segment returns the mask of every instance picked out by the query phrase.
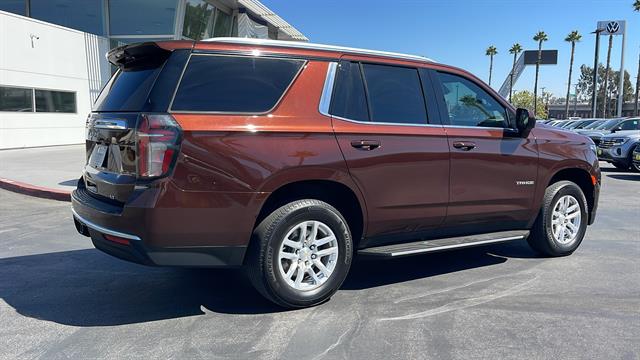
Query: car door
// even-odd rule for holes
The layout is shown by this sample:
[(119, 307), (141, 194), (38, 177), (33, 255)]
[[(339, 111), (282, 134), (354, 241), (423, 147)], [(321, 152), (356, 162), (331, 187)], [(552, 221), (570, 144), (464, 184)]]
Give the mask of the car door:
[[(431, 83), (424, 83), (416, 67), (364, 62), (346, 58), (338, 65), (331, 106), (332, 122), (338, 143), (348, 166), (350, 174), (364, 194), (368, 215), (368, 225), (365, 239), (361, 247), (416, 238), (417, 234), (440, 226), (444, 220), (448, 201), (449, 153), (445, 132), (439, 121)], [(427, 93), (426, 101), (423, 92)]]
[(519, 136), (512, 121), (516, 118), (506, 103), (478, 81), (461, 73), (438, 71), (433, 74), (440, 81), (436, 88), (451, 156), (450, 163), (450, 201), (445, 226), (457, 226), (467, 224), (487, 224), (485, 231), (524, 227), (531, 216), (531, 207), (537, 181), (538, 154), (534, 137), (530, 134), (524, 138)]

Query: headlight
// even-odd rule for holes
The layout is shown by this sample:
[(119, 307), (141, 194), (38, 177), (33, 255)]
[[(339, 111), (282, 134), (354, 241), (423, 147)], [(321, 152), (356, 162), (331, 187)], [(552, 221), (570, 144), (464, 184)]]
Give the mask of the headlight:
[(613, 138), (612, 141), (614, 146), (616, 146), (624, 144), (628, 139), (629, 138)]

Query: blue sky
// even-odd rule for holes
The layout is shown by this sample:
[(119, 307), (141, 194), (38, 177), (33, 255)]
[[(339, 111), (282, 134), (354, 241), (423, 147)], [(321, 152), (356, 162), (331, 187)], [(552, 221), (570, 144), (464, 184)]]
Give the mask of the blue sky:
[[(627, 41), (624, 65), (631, 75), (634, 87), (640, 49), (640, 13), (632, 11), (633, 0), (423, 0), (382, 1), (378, 0), (262, 0), (262, 2), (302, 32), (314, 42), (401, 52), (423, 55), (438, 61), (467, 69), (483, 79), (488, 80), (489, 58), (483, 54), (489, 45), (495, 45), (499, 52), (494, 61), (494, 87), (498, 89), (511, 67), (512, 57), (507, 51), (513, 43), (518, 42), (526, 49), (536, 49), (537, 45), (532, 39), (535, 32), (542, 29), (550, 36), (543, 48), (559, 50), (558, 65), (541, 68), (539, 83), (555, 95), (565, 97), (571, 46), (563, 40), (570, 31), (577, 30), (584, 36), (576, 48), (573, 84), (578, 79), (578, 67), (583, 64), (593, 65), (595, 38), (589, 33), (595, 29), (598, 20), (627, 20)], [(533, 90), (534, 67), (528, 67), (513, 88)], [(614, 38), (611, 66), (618, 71), (620, 62), (621, 36)], [(603, 64), (606, 60), (607, 37), (601, 37), (600, 59)]]

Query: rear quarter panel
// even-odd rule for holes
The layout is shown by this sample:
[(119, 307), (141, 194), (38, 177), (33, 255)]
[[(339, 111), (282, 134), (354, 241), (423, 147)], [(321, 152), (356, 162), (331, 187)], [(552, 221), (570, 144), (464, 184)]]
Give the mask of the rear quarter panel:
[(360, 194), (350, 178), (345, 163), (334, 136), (330, 118), (322, 115), (317, 111), (328, 63), (320, 61), (309, 61), (276, 107), (269, 115), (237, 115), (176, 112), (172, 114), (180, 125), (184, 134), (181, 151), (172, 177), (164, 192), (158, 199), (157, 207), (165, 210), (163, 218), (170, 222), (179, 217), (183, 229), (193, 236), (180, 236), (191, 245), (247, 246), (256, 218), (262, 205), (271, 192), (288, 183), (305, 180), (325, 179), (343, 183), (352, 189), (360, 199)]

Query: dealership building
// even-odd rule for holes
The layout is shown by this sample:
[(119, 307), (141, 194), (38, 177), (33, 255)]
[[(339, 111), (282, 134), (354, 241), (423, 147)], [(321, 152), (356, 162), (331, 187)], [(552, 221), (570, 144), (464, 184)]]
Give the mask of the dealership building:
[(257, 0), (0, 0), (0, 149), (83, 143), (84, 139), (84, 124), (93, 102), (114, 70), (104, 56), (109, 49), (125, 44), (137, 42), (182, 39), (198, 40), (211, 37), (230, 36), (299, 41), (308, 41), (305, 36)]

